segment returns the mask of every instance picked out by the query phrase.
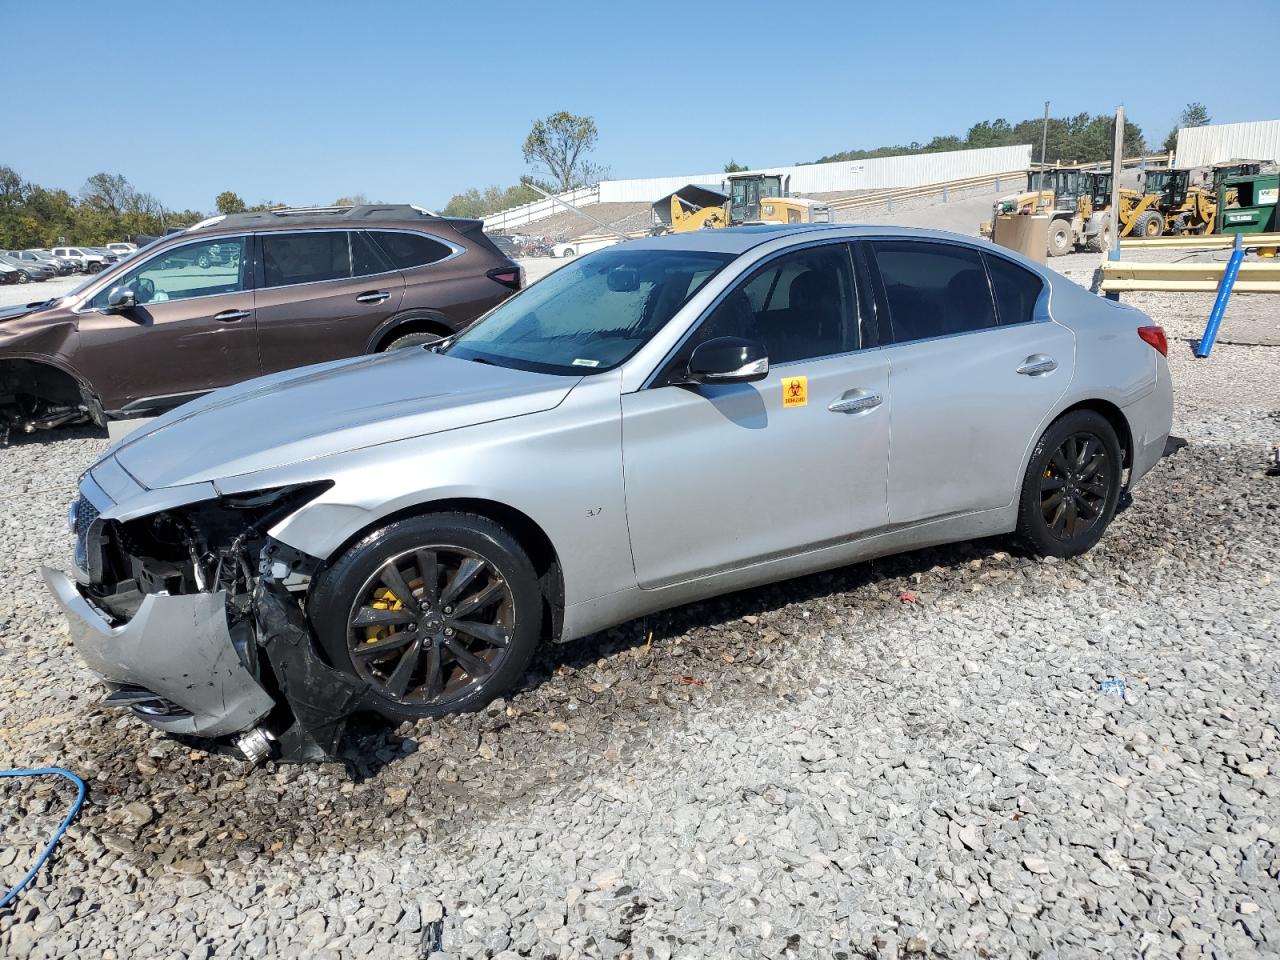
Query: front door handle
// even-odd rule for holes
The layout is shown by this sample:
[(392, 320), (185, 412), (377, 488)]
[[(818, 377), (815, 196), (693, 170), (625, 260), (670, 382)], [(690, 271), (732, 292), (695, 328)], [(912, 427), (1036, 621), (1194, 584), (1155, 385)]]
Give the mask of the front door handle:
[(1022, 364), (1018, 367), (1016, 372), (1023, 375), (1036, 376), (1050, 373), (1057, 369), (1058, 364), (1054, 359), (1043, 354), (1034, 354), (1027, 357)]
[(389, 291), (382, 290), (378, 291), (371, 291), (360, 294), (355, 298), (357, 302), (375, 304), (380, 303), (386, 300), (390, 297)]
[(876, 408), (883, 402), (882, 397), (878, 394), (860, 389), (854, 389), (847, 392), (829, 405), (828, 410), (832, 412), (851, 414), (866, 412)]
[(213, 319), (217, 321), (225, 323), (236, 322), (250, 316), (250, 312), (243, 310), (229, 310), (216, 314)]

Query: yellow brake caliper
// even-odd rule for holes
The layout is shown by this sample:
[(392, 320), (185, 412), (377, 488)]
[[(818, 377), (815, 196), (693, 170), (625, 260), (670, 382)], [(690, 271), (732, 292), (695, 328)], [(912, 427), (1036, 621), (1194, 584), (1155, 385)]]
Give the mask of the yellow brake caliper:
[[(386, 588), (380, 588), (374, 592), (374, 600), (370, 605), (373, 609), (398, 611), (403, 608), (402, 602), (393, 592)], [(389, 626), (368, 626), (366, 630), (366, 643), (373, 643), (388, 636), (391, 631)]]

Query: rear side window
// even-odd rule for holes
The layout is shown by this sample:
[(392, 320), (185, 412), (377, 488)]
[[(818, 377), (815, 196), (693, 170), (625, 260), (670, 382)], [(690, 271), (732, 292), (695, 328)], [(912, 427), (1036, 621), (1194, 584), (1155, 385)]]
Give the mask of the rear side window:
[(874, 241), (872, 245), (887, 299), (892, 327), (892, 342), (900, 343), (979, 330), (995, 326), (996, 320), (990, 288), (980, 252), (964, 246), (918, 241)]
[(261, 242), (265, 286), (271, 287), (347, 278), (351, 276), (351, 264), (348, 236), (345, 231), (325, 231), (321, 232), (290, 234), (263, 234)]
[(352, 232), (350, 236), (354, 275), (358, 277), (386, 272), (388, 268), (381, 255), (367, 236), (361, 232)]
[(448, 257), (452, 251), (449, 246), (439, 241), (417, 233), (382, 231), (376, 231), (372, 235), (380, 248), (395, 268), (404, 269), (431, 264)]
[(1031, 272), (1000, 257), (994, 256), (985, 256), (996, 301), (1000, 325), (1008, 325), (1029, 322), (1033, 319), (1033, 310), (1043, 287), (1043, 281)]

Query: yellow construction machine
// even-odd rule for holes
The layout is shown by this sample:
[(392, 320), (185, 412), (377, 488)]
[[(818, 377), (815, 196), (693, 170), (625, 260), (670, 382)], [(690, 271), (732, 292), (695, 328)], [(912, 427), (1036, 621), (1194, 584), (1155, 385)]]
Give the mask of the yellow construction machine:
[(693, 184), (689, 184), (653, 203), (652, 208), (655, 233), (675, 233), (729, 226), (729, 196), (714, 189)]
[(1098, 174), (1071, 167), (1044, 167), (1027, 172), (1027, 191), (1002, 197), (994, 203), (992, 221), (980, 225), (980, 234), (989, 238), (993, 236), (996, 218), (1009, 215), (1043, 215), (1049, 218), (1048, 233), (1048, 255), (1061, 256), (1072, 252), (1079, 247), (1099, 251), (1107, 236), (1106, 203), (1098, 203)]
[(653, 234), (675, 233), (718, 228), (745, 223), (824, 223), (833, 221), (830, 206), (817, 200), (787, 196), (785, 180), (777, 175), (748, 174), (728, 177), (728, 191), (691, 183), (652, 203)]
[(1212, 233), (1215, 225), (1217, 200), (1211, 191), (1191, 185), (1189, 170), (1148, 170), (1141, 190), (1121, 189), (1119, 219), (1121, 237), (1155, 238), (1164, 235), (1196, 235)]

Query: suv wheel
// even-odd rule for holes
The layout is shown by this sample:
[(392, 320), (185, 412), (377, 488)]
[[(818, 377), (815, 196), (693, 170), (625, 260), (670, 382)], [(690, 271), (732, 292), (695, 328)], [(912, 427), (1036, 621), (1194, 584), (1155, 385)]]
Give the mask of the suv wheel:
[(484, 516), (451, 511), (398, 521), (365, 536), (315, 579), (307, 609), (320, 645), (332, 664), (355, 675), (370, 686), (370, 707), (389, 720), (409, 720), (477, 709), (512, 689), (524, 675), (538, 642), (542, 619), (542, 600), (535, 571), (526, 554), (507, 530)]
[(198, 256), (196, 263), (201, 269), (206, 269), (211, 265), (211, 261), (208, 255), (203, 253)]
[(444, 337), (431, 332), (424, 331), (405, 334), (394, 339), (385, 345), (382, 352), (388, 352), (396, 350), (427, 345), (441, 341)]

